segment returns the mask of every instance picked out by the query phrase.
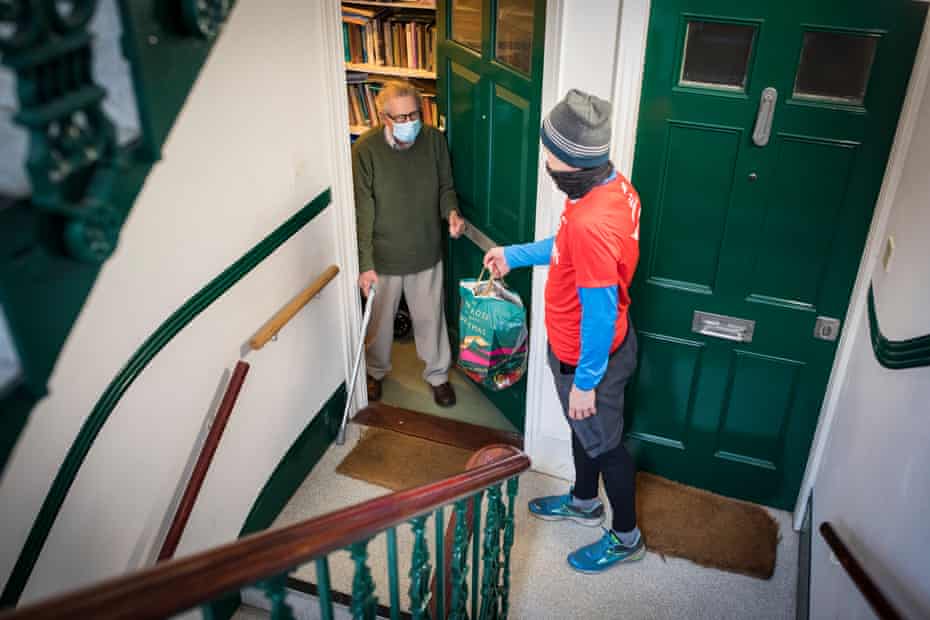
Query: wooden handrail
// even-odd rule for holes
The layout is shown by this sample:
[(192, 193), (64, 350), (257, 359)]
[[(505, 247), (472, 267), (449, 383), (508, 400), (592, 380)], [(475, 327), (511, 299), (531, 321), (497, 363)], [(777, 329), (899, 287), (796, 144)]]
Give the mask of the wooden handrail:
[(339, 273), (339, 267), (335, 265), (330, 265), (315, 281), (308, 286), (269, 319), (256, 333), (249, 341), (251, 349), (256, 350), (260, 349), (270, 340), (311, 300)]
[(159, 562), (172, 558), (177, 547), (199, 493), (244, 381), (250, 367), (248, 363), (240, 360), (236, 366), (225, 391), (222, 400), (184, 492), (157, 559)]
[(55, 619), (64, 617), (93, 618), (102, 620), (163, 618), (192, 608), (232, 591), (282, 573), (360, 540), (372, 537), (384, 530), (463, 498), (526, 471), (530, 465), (529, 456), (512, 446), (494, 446), (501, 449), (492, 462), (434, 483), (385, 495), (287, 527), (255, 534), (205, 552), (161, 563), (152, 568), (5, 613), (0, 613), (0, 620)]
[(883, 620), (902, 620), (903, 617), (875, 583), (849, 549), (829, 522), (823, 522), (820, 526), (819, 530), (826, 543), (878, 617)]

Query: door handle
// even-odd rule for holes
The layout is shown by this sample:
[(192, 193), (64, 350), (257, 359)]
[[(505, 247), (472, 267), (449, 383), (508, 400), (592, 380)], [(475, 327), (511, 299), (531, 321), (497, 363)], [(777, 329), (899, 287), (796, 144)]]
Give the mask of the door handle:
[(777, 101), (778, 93), (774, 87), (767, 87), (762, 92), (754, 130), (752, 136), (754, 144), (760, 147), (766, 146), (769, 141), (774, 115), (775, 106)]
[(695, 311), (693, 316), (692, 331), (707, 336), (738, 342), (748, 343), (752, 341), (756, 321), (699, 311)]

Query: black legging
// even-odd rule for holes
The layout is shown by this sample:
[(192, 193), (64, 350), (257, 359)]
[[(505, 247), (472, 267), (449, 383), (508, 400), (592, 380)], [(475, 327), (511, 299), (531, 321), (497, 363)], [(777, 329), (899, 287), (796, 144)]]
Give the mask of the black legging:
[(589, 457), (573, 431), (572, 434), (572, 448), (576, 474), (573, 495), (581, 500), (594, 499), (598, 494), (599, 477), (603, 475), (606, 491), (613, 513), (612, 528), (618, 532), (628, 532), (636, 528), (635, 501), (635, 465), (630, 455), (622, 443), (615, 448), (594, 458)]

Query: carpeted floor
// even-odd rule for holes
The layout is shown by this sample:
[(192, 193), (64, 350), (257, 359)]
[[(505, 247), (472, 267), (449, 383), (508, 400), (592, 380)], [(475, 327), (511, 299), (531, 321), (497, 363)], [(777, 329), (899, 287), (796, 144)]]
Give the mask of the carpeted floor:
[(449, 408), (442, 408), (434, 403), (431, 390), (422, 377), (424, 365), (417, 356), (414, 342), (412, 338), (408, 341), (395, 341), (392, 351), (392, 372), (384, 379), (382, 402), (394, 406), (506, 431), (519, 432), (497, 409), (469, 379), (453, 368), (450, 372), (449, 378), (456, 392), (457, 398), (456, 406)]
[[(791, 528), (791, 515), (785, 511), (765, 510), (777, 520), (781, 533), (773, 578), (765, 580), (702, 567), (686, 560), (649, 552), (642, 561), (595, 576), (576, 574), (566, 565), (565, 556), (571, 551), (598, 538), (600, 530), (566, 523), (542, 522), (527, 514), (525, 502), (534, 497), (566, 492), (569, 482), (532, 472), (521, 476), (516, 523), (516, 539), (512, 557), (511, 617), (515, 620), (613, 619), (656, 620), (686, 619), (693, 620), (794, 620), (799, 537)], [(277, 519), (275, 526), (290, 524), (390, 492), (383, 488), (335, 473), (336, 468), (358, 441), (359, 428), (353, 425), (347, 443), (330, 449)], [(370, 561), (380, 601), (388, 601), (385, 537), (381, 534), (370, 543)], [(352, 563), (347, 553), (333, 553), (330, 562), (333, 585), (345, 593), (351, 591)], [(398, 533), (402, 601), (407, 601), (409, 559), (413, 541), (409, 526), (399, 526)], [(316, 578), (311, 564), (298, 569), (295, 576), (312, 581)], [(432, 554), (434, 552), (432, 518), (428, 529)]]

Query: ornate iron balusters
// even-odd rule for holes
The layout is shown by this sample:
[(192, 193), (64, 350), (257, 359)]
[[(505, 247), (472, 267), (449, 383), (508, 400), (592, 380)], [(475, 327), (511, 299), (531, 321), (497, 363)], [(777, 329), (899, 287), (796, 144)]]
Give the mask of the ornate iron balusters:
[(330, 573), (327, 555), (315, 561), (318, 592), (319, 598), (320, 616), (321, 620), (333, 620), (333, 607), (332, 602)]
[(504, 507), (501, 498), (501, 484), (487, 488), (488, 502), (483, 544), (483, 566), (481, 606), (479, 620), (497, 620), (501, 617), (500, 608), (500, 562), (502, 514)]
[(272, 620), (296, 620), (292, 609), (286, 601), (286, 593), (287, 573), (285, 573), (271, 578), (257, 584), (271, 603), (271, 608), (270, 613)]
[(396, 528), (391, 526), (386, 532), (388, 564), (390, 608), (391, 620), (399, 620), (400, 616), (400, 605), (399, 584), (398, 565), (397, 542)]
[(429, 562), (429, 551), (425, 536), (426, 516), (415, 518), (410, 522), (414, 536), (414, 544), (409, 574), (411, 581), (409, 589), (410, 601), (410, 613), (413, 620), (429, 620), (429, 584), (431, 569)]
[(467, 620), (468, 616), (467, 609), (468, 594), (467, 577), (467, 554), (469, 539), (468, 535), (467, 510), (470, 499), (464, 499), (456, 502), (454, 511), (456, 521), (451, 562), (451, 604), (448, 618), (452, 620)]
[(106, 91), (94, 82), (91, 69), (92, 61), (91, 36), (87, 26), (96, 9), (96, 0), (72, 0), (68, 2), (51, 2), (35, 0), (7, 0), (0, 9), (0, 49), (4, 63), (16, 72), (20, 110), (14, 119), (29, 132), (29, 151), (26, 166), (32, 187), (32, 203), (62, 222), (51, 227), (71, 257), (90, 262), (101, 262), (115, 249), (123, 214), (112, 202), (112, 194), (122, 160), (113, 125), (101, 108)]
[(501, 619), (506, 620), (509, 613), (510, 579), (510, 569), (511, 551), (514, 541), (514, 519), (515, 501), (518, 490), (518, 479), (515, 477), (508, 480), (506, 484), (507, 496), (507, 512), (504, 522), (503, 545), (503, 578), (500, 592), (501, 602)]
[(352, 544), (349, 549), (351, 557), (355, 564), (352, 591), (351, 610), (354, 620), (375, 620), (377, 612), (377, 599), (374, 593), (375, 587), (371, 572), (366, 562), (368, 555), (367, 548), (370, 538)]

